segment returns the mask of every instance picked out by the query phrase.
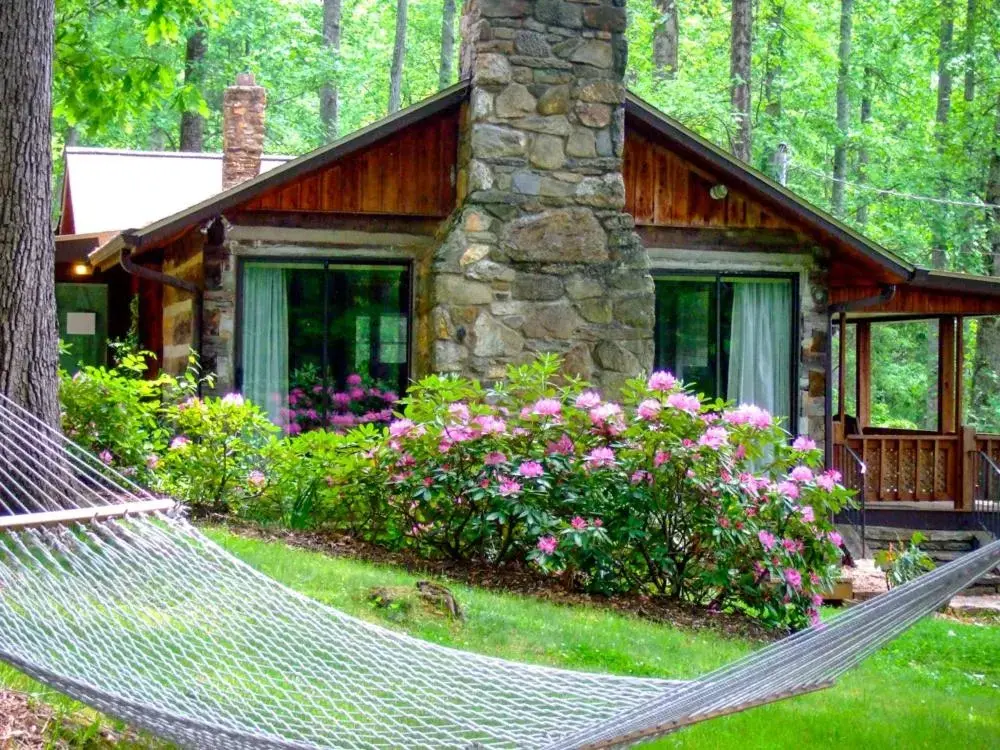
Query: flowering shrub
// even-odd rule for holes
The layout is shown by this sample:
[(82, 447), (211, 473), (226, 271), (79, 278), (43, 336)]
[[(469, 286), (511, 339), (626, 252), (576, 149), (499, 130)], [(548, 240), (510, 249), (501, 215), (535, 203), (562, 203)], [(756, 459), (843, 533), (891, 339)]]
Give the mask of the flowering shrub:
[(257, 406), (245, 401), (239, 394), (230, 394), (221, 398), (189, 398), (165, 409), (166, 420), (173, 434), (166, 451), (156, 467), (158, 487), (166, 493), (185, 500), (196, 514), (225, 512), (248, 502), (262, 493), (268, 482), (263, 453), (277, 429)]
[(87, 366), (72, 375), (63, 370), (60, 374), (60, 394), (62, 425), (66, 436), (101, 459), (107, 465), (142, 482), (150, 482), (160, 454), (166, 446), (169, 434), (162, 424), (161, 413), (164, 404), (179, 398), (185, 398), (196, 390), (199, 378), (195, 362), (180, 379), (163, 374), (154, 379), (146, 379), (148, 352), (124, 352), (117, 364), (111, 368)]
[(738, 607), (769, 623), (799, 626), (818, 617), (819, 600), (839, 559), (839, 540), (829, 520), (850, 498), (835, 473), (819, 471), (820, 454), (812, 440), (801, 436), (790, 446), (770, 415), (754, 406), (727, 407), (723, 402), (703, 403), (666, 372), (628, 383), (620, 403), (607, 401), (583, 383), (559, 379), (557, 358), (544, 357), (534, 364), (509, 371), (508, 385), (489, 395), (474, 383), (454, 378), (426, 378), (409, 391), (403, 417), (390, 424), (386, 444), (366, 460), (389, 469), (389, 514), (399, 527), (400, 541), (428, 554), (462, 558), (480, 556), (499, 562), (518, 556), (533, 560), (543, 570), (562, 574), (588, 589), (606, 592), (623, 591), (669, 595), (717, 608)]
[(344, 391), (324, 384), (323, 379), (316, 368), (302, 367), (293, 374), (292, 385), (283, 414), (288, 434), (294, 435), (311, 430), (326, 429), (343, 432), (358, 424), (386, 424), (392, 419), (392, 408), (399, 398), (396, 393), (383, 389), (372, 383), (367, 383), (359, 374), (352, 374), (347, 377)]

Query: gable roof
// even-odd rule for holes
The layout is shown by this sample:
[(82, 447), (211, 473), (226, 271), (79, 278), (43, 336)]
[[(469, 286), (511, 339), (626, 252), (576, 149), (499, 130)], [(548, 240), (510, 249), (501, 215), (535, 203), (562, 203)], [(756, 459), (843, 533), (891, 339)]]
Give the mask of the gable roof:
[(188, 227), (213, 218), (228, 209), (246, 202), (274, 187), (320, 168), (405, 128), (409, 125), (461, 103), (467, 98), (470, 85), (469, 81), (461, 81), (418, 103), (268, 171), (229, 189), (187, 206), (173, 214), (140, 228), (123, 231), (111, 241), (91, 254), (90, 259), (93, 264), (101, 263), (125, 247), (139, 250), (152, 247)]
[[(60, 227), (60, 234), (85, 234), (121, 231), (128, 228), (147, 225), (219, 193), (222, 185), (222, 153), (132, 151), (84, 147), (67, 147), (65, 151), (65, 174), (63, 196), (63, 211)], [(261, 161), (261, 173), (266, 172), (292, 159), (290, 156), (264, 155)]]

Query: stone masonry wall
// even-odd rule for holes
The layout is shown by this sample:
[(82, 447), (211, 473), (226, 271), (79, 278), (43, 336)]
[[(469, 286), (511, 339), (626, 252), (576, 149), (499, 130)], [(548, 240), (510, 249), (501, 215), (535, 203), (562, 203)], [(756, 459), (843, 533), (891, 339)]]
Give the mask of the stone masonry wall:
[(506, 365), (532, 359), (538, 351), (564, 353), (568, 369), (614, 392), (627, 377), (648, 372), (653, 361), (653, 288), (647, 255), (635, 233), (633, 217), (623, 212), (625, 193), (621, 170), (624, 136), (625, 9), (621, 0), (468, 0), (462, 15), (462, 72), (473, 84), (460, 131), (458, 193), (461, 204), (435, 256), (432, 271), (433, 370), (458, 372), (487, 381), (502, 377)]

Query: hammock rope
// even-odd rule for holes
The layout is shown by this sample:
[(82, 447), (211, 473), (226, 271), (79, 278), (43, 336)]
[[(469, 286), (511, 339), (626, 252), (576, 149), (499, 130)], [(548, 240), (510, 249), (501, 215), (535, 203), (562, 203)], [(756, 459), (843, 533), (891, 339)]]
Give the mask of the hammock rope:
[[(84, 522), (16, 526), (0, 532), (0, 659), (71, 697), (182, 746), (204, 748), (592, 748), (628, 746), (696, 722), (822, 688), (1000, 562), (1000, 542), (991, 543), (878, 598), (848, 610), (825, 625), (800, 632), (700, 678), (687, 682), (589, 673), (517, 663), (438, 646), (359, 620), (278, 584), (218, 547), (174, 511), (150, 510), (141, 514)], [(154, 497), (0, 395), (0, 518), (113, 506), (151, 508)]]

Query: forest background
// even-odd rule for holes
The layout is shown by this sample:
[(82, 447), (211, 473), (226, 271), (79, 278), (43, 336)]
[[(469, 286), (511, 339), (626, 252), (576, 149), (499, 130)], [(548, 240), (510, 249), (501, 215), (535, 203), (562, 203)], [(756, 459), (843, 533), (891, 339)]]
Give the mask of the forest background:
[[(629, 86), (643, 98), (908, 260), (925, 266), (1000, 276), (1000, 0), (628, 0)], [(266, 153), (299, 155), (419, 100), (457, 80), (458, 13), (455, 0), (57, 0), (53, 108), (53, 145), (59, 181), (63, 146), (82, 145), (151, 150), (221, 150), (221, 94), (239, 72), (251, 71), (268, 92)], [(933, 427), (936, 328), (925, 323), (875, 327), (874, 420), (887, 426)], [(1000, 432), (1000, 320), (967, 320), (967, 423)]]

